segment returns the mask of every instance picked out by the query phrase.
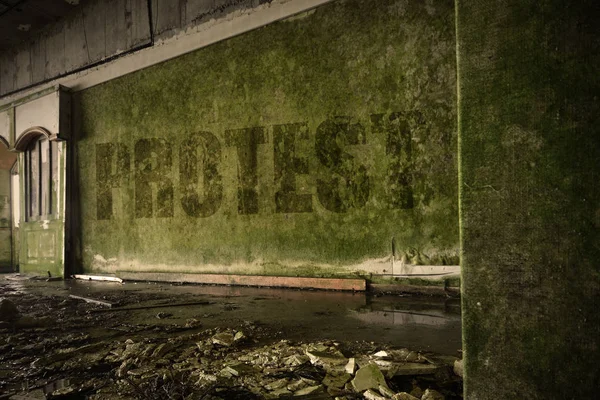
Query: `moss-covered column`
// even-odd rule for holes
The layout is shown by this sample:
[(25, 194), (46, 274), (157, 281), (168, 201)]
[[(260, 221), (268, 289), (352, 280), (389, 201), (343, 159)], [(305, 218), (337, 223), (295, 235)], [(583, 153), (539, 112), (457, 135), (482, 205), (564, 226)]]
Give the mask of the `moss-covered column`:
[(598, 1), (508, 0), (458, 0), (457, 5), (457, 33), (458, 49), (461, 237), (462, 244), (464, 340), (466, 353), (466, 394), (469, 399), (570, 399), (596, 398), (599, 389), (600, 329), (599, 267), (600, 263), (600, 97)]

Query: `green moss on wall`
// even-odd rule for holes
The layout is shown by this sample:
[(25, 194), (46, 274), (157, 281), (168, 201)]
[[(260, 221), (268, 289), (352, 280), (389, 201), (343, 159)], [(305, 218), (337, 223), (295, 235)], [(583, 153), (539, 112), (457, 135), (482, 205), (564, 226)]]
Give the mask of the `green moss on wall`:
[(466, 349), (466, 396), (471, 399), (525, 398), (532, 399), (595, 398), (600, 379), (598, 367), (600, 324), (597, 307), (600, 299), (598, 264), (600, 253), (600, 193), (598, 189), (598, 167), (600, 159), (599, 104), (600, 80), (594, 66), (600, 65), (600, 49), (596, 18), (599, 12), (597, 2), (523, 1), (482, 1), (458, 1), (457, 22), (459, 93), (461, 241), (462, 247), (463, 332)]
[(150, 265), (160, 269), (183, 265), (187, 272), (197, 271), (194, 266), (285, 265), (310, 274), (302, 265), (326, 265), (330, 271), (376, 258), (389, 257), (394, 249), (398, 260), (405, 253), (422, 255), (412, 261), (427, 264), (456, 262), (458, 252), (455, 135), (455, 51), (452, 2), (444, 1), (431, 4), (387, 0), (383, 1), (343, 1), (327, 4), (301, 17), (282, 21), (76, 94), (75, 101), (81, 220), (82, 257), (85, 268), (138, 270)]

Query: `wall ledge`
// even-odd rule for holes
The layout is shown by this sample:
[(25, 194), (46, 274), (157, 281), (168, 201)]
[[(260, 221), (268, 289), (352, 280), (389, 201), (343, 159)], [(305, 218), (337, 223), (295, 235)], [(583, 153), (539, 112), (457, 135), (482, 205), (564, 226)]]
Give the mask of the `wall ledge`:
[(335, 290), (342, 291), (366, 291), (366, 281), (362, 279), (324, 278), (275, 276), (239, 275), (215, 274), (193, 274), (171, 273), (122, 272), (117, 274), (118, 277), (126, 281), (147, 281), (220, 285), (246, 286), (275, 287), (305, 289)]

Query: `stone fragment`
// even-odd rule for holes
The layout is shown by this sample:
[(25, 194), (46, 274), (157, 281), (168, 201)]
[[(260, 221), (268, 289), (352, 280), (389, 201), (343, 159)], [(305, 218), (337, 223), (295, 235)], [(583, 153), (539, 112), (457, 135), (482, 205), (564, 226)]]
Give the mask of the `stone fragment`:
[(356, 362), (355, 358), (349, 358), (348, 362), (345, 367), (345, 372), (346, 372), (353, 375), (355, 373), (356, 369)]
[(239, 372), (229, 366), (227, 366), (221, 370), (219, 374), (221, 376), (227, 378), (235, 377), (239, 376)]
[(322, 382), (326, 387), (341, 388), (352, 378), (352, 375), (346, 372), (336, 374), (334, 373), (328, 373), (325, 377)]
[(234, 335), (228, 332), (225, 332), (214, 335), (211, 340), (213, 344), (217, 344), (222, 346), (227, 347), (231, 346), (234, 342)]
[(408, 393), (404, 392), (399, 392), (401, 393), (397, 393), (392, 396), (392, 400), (419, 400), (419, 398), (412, 395)]
[(195, 328), (201, 326), (201, 322), (194, 318), (189, 318), (191, 319), (187, 319), (185, 325), (186, 328)]
[(314, 365), (318, 366), (322, 366), (326, 371), (344, 371), (346, 365), (348, 361), (339, 350), (329, 348), (324, 351), (312, 350), (306, 350), (306, 355), (310, 358), (310, 362)]
[(438, 391), (431, 389), (426, 389), (421, 399), (422, 400), (445, 400), (445, 396), (438, 392)]
[(295, 392), (294, 391), (294, 396), (305, 396), (313, 394), (324, 391), (322, 385), (319, 385), (315, 386), (310, 386), (299, 390)]
[(384, 396), (389, 398), (393, 397), (395, 393), (390, 389), (386, 386), (380, 385), (379, 388), (379, 392)]
[(329, 347), (321, 343), (312, 343), (314, 344), (310, 344), (307, 349), (309, 351), (313, 351), (324, 352), (330, 349)]
[(143, 357), (148, 357), (152, 355), (157, 346), (156, 344), (149, 344), (140, 352), (140, 356)]
[(426, 364), (418, 363), (412, 363), (409, 362), (405, 363), (394, 364), (390, 369), (390, 374), (387, 375), (396, 376), (419, 375), (428, 375), (435, 374), (441, 367), (437, 365)]
[(127, 371), (127, 375), (136, 377), (140, 377), (153, 371), (155, 369), (154, 368), (147, 366), (139, 368), (133, 369)]
[(133, 341), (129, 342), (129, 340), (125, 342), (126, 344), (125, 350), (123, 352), (120, 357), (120, 361), (121, 361), (134, 357), (136, 357), (142, 352), (144, 348), (144, 344), (142, 342), (134, 343)]
[(295, 392), (308, 386), (308, 384), (301, 379), (297, 380), (288, 384), (287, 389), (291, 391), (291, 392)]
[(315, 386), (319, 384), (319, 382), (313, 379), (308, 378), (306, 377), (302, 377), (301, 375), (300, 379), (305, 382), (308, 386)]
[(386, 370), (391, 368), (394, 364), (394, 362), (389, 360), (381, 359), (378, 359), (371, 361), (376, 364), (381, 368)]
[(288, 379), (284, 378), (282, 378), (268, 384), (264, 386), (267, 390), (272, 391), (286, 387), (286, 389), (289, 382)]
[(362, 367), (373, 363), (373, 361), (370, 357), (363, 355), (355, 355), (356, 370)]
[(383, 350), (374, 354), (375, 357), (382, 358), (386, 358), (390, 356), (389, 353)]
[(198, 376), (198, 382), (200, 386), (205, 382), (212, 383), (217, 381), (218, 379), (216, 375), (212, 374), (208, 374), (201, 370), (196, 372)]
[(241, 331), (237, 331), (233, 338), (234, 342), (236, 342), (242, 340), (246, 338), (245, 334)]
[(396, 360), (402, 360), (402, 361), (406, 360), (406, 357), (412, 352), (408, 349), (404, 348), (400, 349), (397, 349), (391, 350), (388, 352), (391, 357)]
[(347, 363), (347, 359), (344, 357), (342, 353), (335, 349), (332, 349), (327, 351), (311, 351), (307, 350), (306, 354), (310, 359), (310, 360), (313, 365), (317, 365), (332, 362), (338, 363), (342, 361), (345, 365)]
[(387, 387), (385, 379), (378, 366), (374, 364), (369, 364), (357, 370), (355, 377), (352, 381), (352, 385), (355, 391), (360, 392), (370, 389), (378, 389), (380, 385)]
[(301, 365), (308, 361), (309, 361), (309, 357), (304, 355), (294, 354), (284, 359), (284, 364), (287, 366), (296, 366)]
[(52, 391), (47, 398), (57, 399), (64, 398), (72, 398), (76, 397), (75, 395), (76, 389), (72, 386), (68, 386), (63, 388), (62, 388)]
[(19, 312), (17, 308), (13, 302), (7, 299), (3, 298), (4, 299), (0, 299), (0, 321), (5, 321), (7, 322), (15, 320), (19, 316)]
[(127, 359), (129, 360), (124, 360), (120, 366), (118, 368), (116, 372), (117, 377), (124, 377), (127, 373), (128, 371), (134, 367), (134, 362), (133, 364), (132, 360)]
[(429, 363), (439, 365), (444, 365), (448, 366), (452, 368), (455, 361), (460, 360), (460, 359), (454, 356), (443, 355), (437, 354), (420, 354), (420, 357)]
[(238, 362), (231, 364), (227, 367), (234, 371), (234, 376), (239, 376), (256, 373), (257, 372), (255, 368), (250, 365), (243, 363), (236, 363)]
[(386, 400), (386, 398), (382, 396), (378, 393), (371, 389), (369, 389), (363, 393), (364, 398), (370, 400)]
[(173, 349), (173, 345), (169, 342), (165, 342), (158, 345), (152, 354), (152, 358), (161, 358)]
[(453, 369), (454, 373), (458, 376), (462, 378), (463, 378), (463, 374), (464, 370), (463, 365), (463, 361), (461, 360), (457, 360), (454, 362)]

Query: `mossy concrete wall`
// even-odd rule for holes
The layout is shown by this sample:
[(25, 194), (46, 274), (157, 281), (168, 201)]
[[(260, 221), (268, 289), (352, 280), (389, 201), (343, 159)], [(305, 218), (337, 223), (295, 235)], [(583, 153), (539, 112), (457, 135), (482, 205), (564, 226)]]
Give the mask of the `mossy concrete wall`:
[(333, 3), (76, 94), (74, 100), (77, 202), (81, 208), (75, 239), (85, 271), (239, 272), (257, 274), (325, 276), (372, 272), (374, 265), (391, 274), (393, 252), (398, 264), (458, 264), (454, 7), (452, 2), (361, 1), (353, 0)]
[(510, 0), (502, 2), (483, 0), (474, 1), (458, 0), (457, 7), (458, 75), (459, 87), (460, 197), (462, 255), (463, 329), (465, 350), (466, 398), (474, 399), (595, 399), (600, 386), (598, 360), (600, 356), (600, 273), (600, 188), (599, 184), (600, 148), (600, 74), (600, 38), (597, 19), (599, 3), (594, 1)]

